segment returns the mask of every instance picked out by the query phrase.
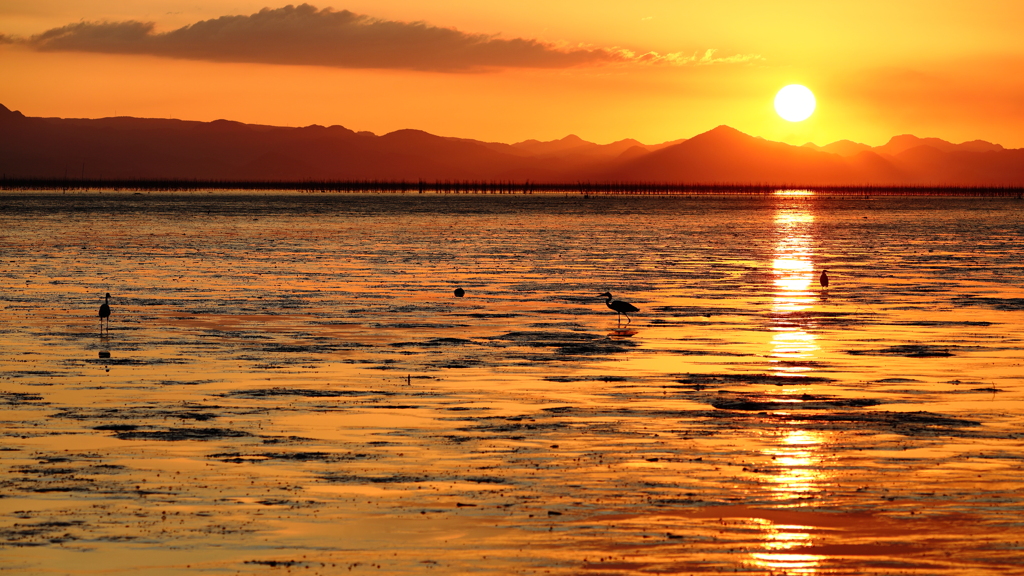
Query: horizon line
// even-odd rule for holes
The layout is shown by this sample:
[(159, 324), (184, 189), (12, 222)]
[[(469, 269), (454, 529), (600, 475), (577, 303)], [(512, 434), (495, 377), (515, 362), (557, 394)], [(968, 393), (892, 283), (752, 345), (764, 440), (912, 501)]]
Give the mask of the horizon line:
[(808, 196), (937, 196), (1014, 197), (1024, 200), (1024, 186), (989, 186), (922, 184), (894, 185), (845, 185), (777, 183), (759, 183), (755, 184), (682, 182), (670, 183), (626, 181), (533, 182), (528, 180), (359, 180), (234, 180), (165, 178), (86, 179), (76, 178), (8, 178), (4, 174), (0, 179), (0, 192), (29, 191), (79, 192), (102, 191), (127, 192), (282, 191), (328, 194), (406, 194), (521, 195), (552, 193), (613, 196), (741, 195), (772, 196), (780, 192), (806, 191)]

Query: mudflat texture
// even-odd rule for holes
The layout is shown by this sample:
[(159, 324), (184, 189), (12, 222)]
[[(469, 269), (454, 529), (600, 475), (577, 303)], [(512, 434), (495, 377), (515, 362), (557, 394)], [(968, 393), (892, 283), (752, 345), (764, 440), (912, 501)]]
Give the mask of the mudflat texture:
[[(1020, 200), (949, 198), (821, 198), (794, 192), (761, 198), (239, 194), (0, 194), (0, 574), (217, 574), (688, 574), (738, 571), (747, 574), (1024, 574), (1024, 207)], [(597, 295), (607, 291), (640, 309), (626, 322)], [(108, 327), (97, 315), (107, 291), (112, 312)], [(829, 269), (829, 288), (818, 285), (821, 269)]]

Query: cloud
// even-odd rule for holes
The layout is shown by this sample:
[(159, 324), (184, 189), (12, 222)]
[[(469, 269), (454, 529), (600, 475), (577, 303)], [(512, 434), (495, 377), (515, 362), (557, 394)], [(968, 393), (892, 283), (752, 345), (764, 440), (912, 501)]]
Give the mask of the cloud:
[(55, 50), (112, 53), (137, 53), (144, 43), (152, 42), (154, 24), (130, 21), (118, 23), (80, 23), (50, 30), (29, 39), (29, 44), (39, 50), (46, 51)]
[(112, 22), (83, 22), (49, 30), (24, 42), (38, 51), (75, 51), (120, 54), (140, 54), (206, 61), (328, 66), (342, 68), (400, 69), (448, 72), (464, 72), (500, 68), (565, 68), (584, 65), (632, 64), (703, 64), (732, 62), (728, 59), (712, 59), (713, 49), (703, 57), (684, 57), (679, 54), (660, 55), (652, 52), (639, 55), (629, 50), (615, 48), (563, 47), (530, 39), (503, 39), (493, 35), (464, 33), (452, 28), (432, 26), (422, 22), (401, 22), (378, 19), (344, 10), (320, 9), (307, 4), (273, 9), (267, 8), (248, 16), (228, 16), (202, 21), (168, 32), (155, 32), (155, 24), (135, 21)]
[(686, 55), (682, 53), (672, 53), (663, 55), (653, 52), (637, 55), (630, 53), (631, 59), (635, 61), (654, 64), (693, 65), (736, 64), (757, 62), (765, 60), (761, 55), (749, 54), (743, 54), (724, 57), (715, 57), (714, 55), (717, 49), (709, 49), (702, 53), (696, 52), (691, 55)]
[(409, 23), (377, 19), (343, 10), (319, 9), (308, 4), (274, 9), (267, 8), (249, 16), (228, 16), (202, 21), (170, 32), (156, 33), (154, 24), (132, 21), (109, 23), (83, 22), (49, 30), (29, 39), (28, 43), (39, 51), (76, 51), (124, 54), (143, 54), (209, 61), (331, 66), (343, 68), (387, 68), (454, 72), (496, 67), (554, 68), (621, 61), (624, 57), (615, 51), (583, 48), (563, 49), (534, 40), (522, 39), (501, 39), (491, 35), (469, 34), (420, 22)]

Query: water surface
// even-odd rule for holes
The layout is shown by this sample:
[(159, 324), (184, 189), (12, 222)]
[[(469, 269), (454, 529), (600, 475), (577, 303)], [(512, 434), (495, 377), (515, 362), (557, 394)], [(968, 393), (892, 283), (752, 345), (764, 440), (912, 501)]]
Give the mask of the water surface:
[[(0, 568), (14, 574), (420, 573), (683, 574), (736, 570), (750, 574), (951, 574), (1022, 573), (1024, 515), (1024, 203), (1009, 198), (827, 198), (789, 192), (770, 197), (634, 197), (411, 195), (8, 193), (0, 194), (0, 407)], [(596, 296), (606, 291), (641, 308), (627, 325)], [(109, 291), (113, 312), (109, 328), (101, 328), (96, 311)], [(832, 277), (828, 290), (817, 283), (823, 268)]]

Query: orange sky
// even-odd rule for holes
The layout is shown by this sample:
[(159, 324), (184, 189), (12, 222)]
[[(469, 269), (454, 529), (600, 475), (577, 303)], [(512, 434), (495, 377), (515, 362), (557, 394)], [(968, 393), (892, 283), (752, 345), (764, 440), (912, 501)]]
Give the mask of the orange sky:
[[(221, 118), (275, 125), (337, 124), (380, 134), (402, 128), (417, 128), (441, 135), (510, 142), (532, 138), (551, 140), (573, 133), (600, 144), (631, 137), (650, 144), (690, 136), (724, 123), (755, 136), (798, 144), (811, 141), (821, 145), (844, 138), (877, 146), (903, 132), (958, 142), (979, 139), (1024, 148), (1024, 46), (1020, 39), (1024, 3), (1018, 0), (964, 1), (905, 0), (692, 2), (675, 0), (628, 2), (562, 0), (470, 1), (352, 0), (311, 2), (316, 9), (260, 0), (205, 0), (201, 3), (166, 0), (6, 0), (0, 4), (0, 103), (31, 116), (98, 117), (121, 115), (209, 120)], [(780, 119), (771, 108), (775, 91), (789, 83), (803, 83), (816, 93), (819, 108), (809, 120), (794, 124)]]

